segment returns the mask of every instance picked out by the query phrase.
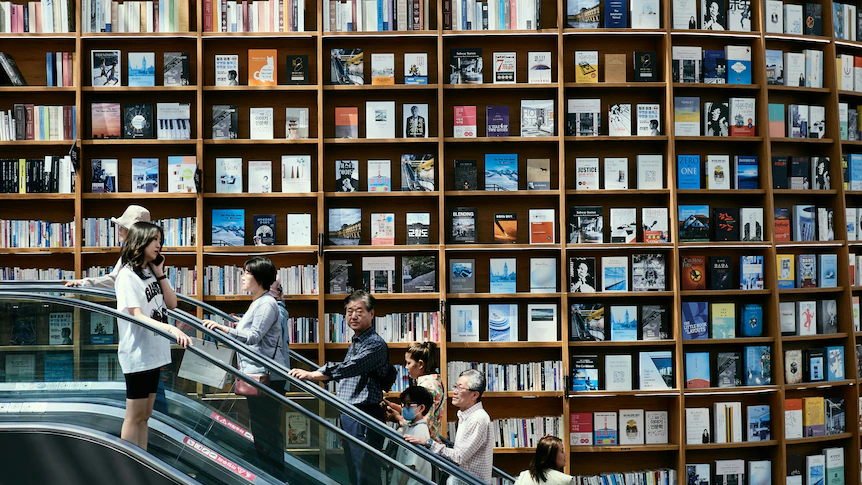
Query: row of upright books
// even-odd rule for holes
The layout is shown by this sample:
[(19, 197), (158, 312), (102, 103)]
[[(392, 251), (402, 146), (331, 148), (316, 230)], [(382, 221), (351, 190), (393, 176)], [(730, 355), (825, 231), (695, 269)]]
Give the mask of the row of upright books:
[(43, 0), (39, 1), (30, 1), (19, 4), (9, 1), (0, 1), (0, 33), (58, 33), (75, 32), (75, 9), (76, 3), (72, 1), (56, 0)]
[(329, 0), (323, 4), (323, 24), (325, 32), (373, 32), (396, 31), (415, 31), (428, 30), (430, 26), (429, 20), (431, 7), (428, 0)]
[[(209, 265), (205, 267), (204, 279), (204, 295), (238, 295), (245, 294), (241, 290), (241, 279), (244, 268), (232, 265), (217, 266)], [(318, 294), (317, 282), (318, 278), (318, 268), (316, 264), (298, 265), (279, 268), (278, 273), (285, 295), (307, 295)]]
[[(373, 324), (375, 331), (388, 343), (424, 341), (439, 342), (440, 312), (410, 312), (408, 313), (393, 313), (375, 316)], [(350, 342), (354, 334), (353, 330), (348, 326), (343, 314), (337, 313), (326, 313), (324, 319), (324, 343), (345, 343)]]
[(75, 246), (75, 233), (74, 222), (61, 223), (38, 220), (16, 220), (0, 219), (0, 247), (5, 248), (70, 248)]
[(203, 17), (204, 25), (204, 32), (226, 33), (259, 32), (302, 32), (306, 30), (305, 17), (305, 0), (259, 0), (255, 1), (239, 0), (205, 0)]
[[(664, 410), (622, 409), (616, 411), (588, 412), (574, 412), (570, 414), (570, 446), (577, 446), (653, 445), (668, 443), (668, 412)], [(617, 426), (617, 415), (619, 419)]]
[(0, 110), (0, 141), (32, 140), (43, 141), (66, 140), (74, 140), (77, 136), (76, 125), (77, 107), (73, 105), (51, 106), (15, 103), (12, 110)]
[(70, 156), (63, 157), (47, 155), (43, 158), (29, 159), (0, 159), (0, 193), (51, 193), (70, 194), (74, 193), (75, 173)]
[(7, 281), (35, 280), (44, 281), (68, 280), (75, 278), (75, 270), (67, 270), (60, 268), (22, 268), (17, 266), (13, 267), (5, 267), (0, 267), (0, 280)]
[(475, 369), (486, 375), (486, 392), (516, 391), (556, 391), (563, 390), (565, 386), (563, 375), (562, 362), (547, 360), (546, 361), (506, 364), (483, 363), (479, 362), (451, 361), (447, 362), (447, 372), (451, 375), (460, 375), (460, 373), (469, 369)]
[[(190, 215), (190, 217), (170, 218), (154, 221), (154, 223), (162, 227), (165, 237), (163, 245), (173, 247), (181, 247), (196, 246), (197, 218)], [(82, 224), (84, 246), (99, 247), (112, 247), (119, 246), (119, 236), (117, 226), (108, 218), (84, 218)]]
[(129, 1), (121, 2), (109, 0), (86, 0), (81, 2), (82, 31), (86, 33), (112, 32), (123, 33), (190, 32), (190, 2), (186, 0), (167, 0)]

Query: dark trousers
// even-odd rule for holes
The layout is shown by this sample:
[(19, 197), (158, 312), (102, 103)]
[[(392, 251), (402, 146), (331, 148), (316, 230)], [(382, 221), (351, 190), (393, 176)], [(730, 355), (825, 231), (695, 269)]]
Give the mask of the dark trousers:
[[(250, 425), (254, 438), (254, 444), (260, 468), (276, 478), (283, 479), (284, 473), (284, 459), (285, 443), (284, 436), (281, 431), (282, 415), (281, 403), (266, 394), (255, 397), (247, 397)], [(281, 381), (272, 381), (269, 387), (279, 392), (283, 392), (285, 381)]]
[[(356, 485), (381, 485), (381, 478), (382, 464), (379, 459), (370, 457), (364, 448), (344, 440), (345, 459), (351, 484)], [(357, 438), (378, 451), (383, 447), (384, 436), (370, 430), (359, 422), (344, 414), (340, 414), (341, 428), (347, 433)], [(385, 423), (385, 411), (378, 405), (363, 405), (356, 407), (382, 423)]]

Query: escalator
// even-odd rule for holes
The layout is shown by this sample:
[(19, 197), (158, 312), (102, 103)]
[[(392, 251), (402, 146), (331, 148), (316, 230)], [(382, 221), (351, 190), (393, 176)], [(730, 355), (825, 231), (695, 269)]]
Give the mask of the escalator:
[[(344, 454), (338, 443), (349, 441), (365, 446), (338, 428), (336, 418), (343, 413), (363, 422), (368, 417), (315, 385), (293, 379), (284, 367), (267, 358), (258, 356), (230, 337), (207, 330), (196, 318), (182, 312), (172, 312), (172, 316), (207, 338), (269, 369), (274, 379), (285, 378), (292, 392), (280, 393), (251, 381), (259, 389), (260, 397), (277, 410), (266, 423), (287, 438), (283, 444), (266, 436), (256, 446), (246, 398), (232, 394), (230, 382), (248, 377), (228, 363), (219, 362), (197, 348), (172, 350), (173, 364), (162, 372), (165, 390), (150, 421), (149, 453), (200, 483), (349, 483)], [(125, 406), (125, 388), (116, 360), (116, 344), (94, 343), (88, 330), (94, 320), (120, 318), (136, 321), (105, 306), (105, 298), (112, 298), (112, 292), (87, 288), (69, 288), (43, 283), (24, 284), (0, 284), (0, 327), (19, 333), (22, 326), (32, 325), (37, 340), (19, 348), (2, 347), (7, 369), (0, 384), (0, 425), (11, 422), (71, 424), (118, 437)], [(390, 448), (404, 448), (430, 462), (435, 476), (452, 475), (471, 485), (483, 483), (457, 467), (421, 447), (410, 446), (392, 429), (375, 422), (368, 425), (391, 440)], [(218, 388), (179, 378), (177, 374), (184, 354), (194, 354), (226, 373), (228, 384)], [(391, 459), (387, 454), (366, 447), (366, 455), (386, 481), (405, 475), (427, 485), (434, 483)], [(57, 314), (73, 315), (76, 345), (52, 345), (38, 335), (48, 335)], [(315, 365), (294, 354), (293, 365)], [(70, 369), (61, 365), (71, 360), (75, 366)]]

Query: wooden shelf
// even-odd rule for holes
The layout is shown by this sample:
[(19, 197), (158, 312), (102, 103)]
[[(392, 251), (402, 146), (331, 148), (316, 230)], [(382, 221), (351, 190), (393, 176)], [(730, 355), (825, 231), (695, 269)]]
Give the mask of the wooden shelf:
[(523, 30), (513, 29), (511, 30), (443, 30), (442, 36), (447, 37), (462, 37), (485, 36), (519, 36), (523, 37), (538, 36), (553, 36), (557, 35), (557, 29)]
[(672, 397), (680, 395), (680, 389), (668, 389), (666, 390), (643, 390), (621, 391), (608, 391), (604, 390), (590, 391), (569, 391), (568, 396), (570, 398), (594, 398), (617, 397), (650, 397), (661, 396)]
[(68, 93), (74, 93), (77, 89), (76, 87), (34, 86), (0, 86), (0, 93), (37, 93), (41, 94)]
[(587, 244), (566, 244), (566, 250), (651, 250), (658, 250), (673, 249), (673, 244), (669, 243), (591, 243)]
[(136, 139), (105, 139), (83, 140), (79, 143), (84, 146), (109, 146), (132, 145), (193, 145), (197, 143), (198, 139), (173, 140), (146, 139), (138, 138)]
[(49, 140), (51, 141), (43, 140), (42, 141), (36, 140), (16, 140), (14, 141), (0, 141), (0, 146), (64, 146), (69, 147), (76, 141), (72, 140)]
[(39, 254), (70, 254), (74, 253), (76, 249), (67, 247), (37, 248), (6, 248), (0, 247), (0, 254), (32, 255)]
[(770, 295), (773, 291), (768, 289), (764, 289), (762, 290), (684, 290), (680, 292), (680, 296), (687, 297), (716, 296), (735, 296), (758, 295)]
[(805, 190), (781, 189), (773, 189), (773, 195), (793, 195), (798, 197), (802, 195), (806, 196), (826, 196), (837, 195), (838, 192), (837, 189), (821, 190)]
[(749, 195), (766, 195), (766, 189), (742, 189), (720, 190), (708, 189), (698, 190), (682, 189), (677, 191), (677, 195), (695, 195), (703, 197), (713, 196), (711, 195), (720, 196)]
[[(239, 294), (235, 295), (205, 295), (203, 300), (207, 302), (242, 301), (252, 301), (252, 295), (248, 294)], [(285, 294), (284, 296), (285, 300), (302, 301), (315, 301), (319, 300), (319, 295), (315, 294), (303, 295), (293, 295)]]
[(498, 197), (521, 196), (526, 196), (530, 197), (537, 196), (558, 196), (559, 192), (555, 190), (528, 190), (506, 191), (469, 190), (464, 190), (460, 191), (445, 191), (444, 196), (461, 197), (478, 197), (485, 196)]
[(479, 89), (483, 90), (488, 89), (494, 90), (501, 89), (505, 90), (522, 89), (555, 89), (558, 87), (558, 83), (528, 83), (519, 82), (515, 83), (510, 83), (482, 84), (478, 85), (472, 84), (443, 84), (443, 90), (472, 90)]
[(226, 39), (233, 38), (268, 38), (273, 37), (277, 38), (286, 37), (304, 38), (309, 37), (316, 37), (320, 34), (314, 31), (306, 31), (304, 32), (233, 32), (229, 33), (213, 32), (202, 32), (200, 36), (204, 39), (224, 38)]
[(564, 140), (568, 142), (637, 142), (646, 142), (667, 141), (668, 137), (666, 135), (652, 136), (615, 136), (601, 135), (599, 136), (565, 136)]
[(408, 245), (386, 246), (357, 245), (349, 246), (324, 246), (323, 252), (353, 252), (358, 251), (381, 252), (415, 251), (433, 250), (437, 250), (440, 248), (436, 245), (430, 244), (428, 245)]
[(628, 28), (608, 29), (603, 28), (591, 29), (585, 29), (563, 28), (563, 36), (578, 35), (618, 35), (649, 36), (666, 36), (667, 32), (662, 29), (632, 29)]
[(770, 141), (774, 143), (801, 144), (834, 144), (834, 139), (824, 138), (817, 139), (811, 138), (785, 138), (778, 137), (774, 138), (770, 138)]
[(616, 298), (628, 298), (632, 297), (637, 298), (666, 297), (673, 296), (674, 291), (642, 291), (638, 292), (630, 291), (602, 291), (604, 292), (586, 293), (567, 293), (569, 299), (593, 299)]
[(473, 244), (447, 244), (445, 247), (446, 250), (455, 251), (499, 251), (522, 250), (558, 250), (560, 245), (556, 243), (550, 244), (488, 244), (477, 243)]
[(317, 246), (298, 246), (274, 245), (272, 246), (203, 246), (203, 250), (204, 254), (234, 254), (257, 253), (269, 253), (273, 254), (286, 253), (304, 253), (317, 251)]
[(682, 340), (683, 346), (716, 345), (742, 345), (768, 343), (774, 343), (775, 339), (772, 337), (734, 337), (736, 338), (722, 339), (714, 339), (714, 338), (695, 340)]
[(68, 345), (6, 345), (0, 346), (0, 352), (72, 352), (75, 346), (67, 344)]
[(844, 291), (844, 288), (839, 286), (840, 287), (822, 288), (803, 288), (783, 289), (779, 289), (779, 294), (798, 294), (821, 293), (829, 293), (840, 292)]
[(204, 145), (314, 145), (318, 144), (318, 139), (314, 138), (298, 139), (287, 139), (278, 138), (274, 139), (207, 139), (203, 140)]
[(104, 32), (82, 32), (81, 37), (85, 39), (91, 39), (104, 38), (111, 39), (115, 38), (128, 39), (138, 39), (143, 40), (159, 38), (174, 38), (193, 39), (197, 37), (197, 32), (150, 32), (128, 33)]
[[(342, 343), (325, 343), (323, 347), (327, 350), (347, 350), (351, 344), (348, 342), (344, 342)], [(412, 342), (387, 342), (387, 347), (390, 349), (404, 349), (409, 348)]]
[(782, 342), (804, 342), (818, 340), (823, 340), (842, 339), (847, 337), (849, 334), (842, 332), (840, 333), (828, 334), (802, 335), (782, 336)]
[(323, 85), (323, 91), (380, 91), (401, 90), (405, 90), (409, 91), (414, 90), (436, 90), (441, 86), (436, 83), (431, 84), (401, 84), (379, 85), (368, 84), (362, 85)]
[(617, 453), (640, 452), (652, 452), (675, 451), (679, 450), (679, 446), (674, 444), (655, 444), (651, 445), (627, 445), (605, 446), (578, 446), (572, 445), (570, 449), (570, 453)]
[(757, 394), (779, 392), (779, 385), (768, 385), (766, 386), (746, 386), (723, 388), (712, 387), (706, 388), (684, 389), (684, 393), (687, 395), (723, 395), (746, 394)]
[(135, 192), (119, 192), (115, 193), (82, 193), (82, 199), (98, 200), (101, 199), (197, 199), (197, 193), (179, 193), (157, 192), (153, 193)]
[(438, 34), (436, 30), (422, 30), (420, 31), (378, 31), (356, 32), (322, 32), (322, 38), (354, 37), (367, 37), (371, 38), (376, 37), (400, 37), (402, 34), (409, 37), (436, 37)]
[(731, 38), (742, 39), (759, 39), (761, 35), (760, 32), (744, 31), (719, 31), (696, 29), (691, 29), (681, 30), (671, 29), (671, 36), (684, 37)]
[(509, 293), (505, 294), (493, 293), (447, 293), (446, 298), (450, 300), (467, 299), (501, 300), (518, 299), (525, 299), (529, 300), (536, 299), (559, 298), (563, 293), (535, 293), (523, 292), (521, 293)]
[[(377, 300), (440, 300), (440, 293), (430, 293), (373, 293), (374, 298)], [(332, 300), (343, 301), (347, 295), (339, 294), (325, 294), (325, 300)]]
[(795, 247), (804, 248), (815, 248), (820, 247), (824, 248), (835, 247), (839, 247), (843, 246), (844, 241), (781, 241), (775, 243), (776, 247), (781, 248), (791, 248)]
[(657, 347), (676, 346), (676, 340), (646, 340), (618, 341), (605, 340), (603, 341), (569, 341), (568, 343), (569, 347)]
[(5, 200), (52, 200), (56, 201), (65, 200), (75, 201), (75, 194), (44, 193), (13, 193), (7, 194), (5, 193), (0, 195), (0, 199)]
[(761, 242), (728, 241), (690, 241), (680, 242), (678, 245), (680, 249), (721, 248), (757, 248), (766, 249), (771, 247), (771, 243), (767, 241)]
[(680, 89), (700, 89), (713, 91), (728, 90), (746, 90), (757, 91), (761, 90), (761, 84), (737, 84), (721, 83), (717, 84), (697, 83), (683, 83), (675, 82), (671, 84), (675, 90)]
[[(511, 398), (517, 397), (524, 398), (538, 398), (559, 397), (563, 397), (564, 391), (516, 391), (487, 391), (483, 393), (482, 398), (492, 398), (496, 397)], [(447, 392), (447, 397), (452, 397), (453, 393), (451, 392)]]
[(531, 342), (519, 341), (517, 342), (447, 342), (445, 346), (449, 349), (512, 349), (535, 348), (543, 348), (560, 349), (560, 342)]
[(636, 82), (614, 83), (603, 82), (601, 83), (586, 83), (566, 82), (563, 86), (567, 88), (590, 89), (623, 89), (627, 88), (644, 89), (662, 89), (666, 88), (666, 82)]
[(327, 144), (415, 144), (438, 143), (438, 137), (430, 137), (426, 138), (397, 138), (379, 139), (357, 138), (324, 138), (324, 143)]
[(853, 436), (852, 433), (840, 433), (842, 434), (828, 435), (816, 437), (799, 438), (793, 439), (787, 439), (785, 443), (789, 446), (792, 445), (824, 442), (831, 441), (841, 440), (850, 438)]
[(250, 86), (246, 85), (232, 86), (203, 86), (202, 89), (205, 92), (249, 92), (260, 91), (264, 92), (279, 91), (317, 91), (317, 85), (306, 84), (308, 85), (282, 85)]
[(197, 86), (137, 86), (133, 87), (127, 86), (120, 86), (116, 87), (112, 86), (99, 87), (89, 86), (83, 86), (81, 89), (82, 92), (98, 93), (107, 92), (128, 92), (132, 93), (143, 92), (151, 93), (170, 92), (197, 92)]
[(559, 138), (555, 136), (525, 137), (517, 136), (503, 136), (501, 137), (481, 137), (465, 138), (445, 137), (443, 142), (450, 143), (495, 143), (512, 142), (535, 143), (543, 143), (558, 142)]
[(640, 190), (635, 189), (623, 190), (585, 190), (569, 189), (565, 191), (565, 195), (580, 195), (603, 196), (640, 196), (663, 195), (670, 195), (670, 189), (662, 189)]
[(388, 192), (325, 192), (324, 196), (328, 198), (360, 198), (369, 197), (373, 198), (382, 197), (438, 197), (441, 193), (438, 191), (410, 191), (395, 190)]
[(764, 33), (763, 37), (768, 40), (775, 40), (794, 41), (810, 43), (814, 43), (827, 44), (831, 42), (831, 38), (829, 37), (808, 35), (791, 34), (769, 33)]
[(728, 136), (724, 137), (714, 136), (674, 136), (674, 141), (709, 142), (716, 142), (720, 143), (727, 142), (737, 143), (752, 142), (763, 142), (763, 136)]
[(303, 198), (316, 199), (319, 194), (315, 192), (307, 193), (285, 193), (281, 192), (265, 193), (239, 193), (233, 194), (219, 193), (203, 192), (203, 199), (230, 199), (261, 198), (290, 199)]
[(810, 389), (822, 389), (836, 387), (852, 386), (856, 384), (856, 379), (845, 379), (847, 380), (828, 381), (810, 382), (801, 384), (785, 385), (784, 387), (786, 391)]
[(760, 447), (778, 446), (778, 440), (768, 440), (766, 441), (756, 441), (744, 442), (722, 443), (696, 444), (689, 444), (685, 445), (686, 451), (715, 450), (724, 449), (738, 449)]

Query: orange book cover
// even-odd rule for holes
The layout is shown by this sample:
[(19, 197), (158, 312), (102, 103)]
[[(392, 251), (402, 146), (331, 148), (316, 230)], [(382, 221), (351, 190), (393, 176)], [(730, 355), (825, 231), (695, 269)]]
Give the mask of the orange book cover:
[(276, 49), (249, 49), (248, 54), (248, 86), (272, 86), (277, 85), (277, 75), (276, 60), (278, 53)]
[(555, 243), (555, 236), (554, 209), (530, 209), (529, 213), (530, 225), (530, 244)]
[(693, 256), (687, 256), (682, 258), (681, 273), (681, 284), (682, 290), (704, 290), (706, 287), (706, 256), (698, 255)]
[(335, 107), (335, 138), (358, 138), (358, 107)]

